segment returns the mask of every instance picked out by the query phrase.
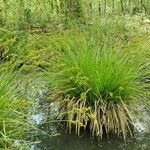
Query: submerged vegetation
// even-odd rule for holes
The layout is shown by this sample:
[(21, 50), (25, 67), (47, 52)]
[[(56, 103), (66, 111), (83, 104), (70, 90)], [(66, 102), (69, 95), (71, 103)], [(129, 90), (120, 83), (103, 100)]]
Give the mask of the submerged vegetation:
[[(149, 0), (126, 1), (120, 0), (97, 0), (91, 1), (77, 0), (51, 1), (21, 0), (2, 0), (0, 3), (0, 95), (0, 148), (7, 149), (30, 149), (30, 144), (39, 130), (42, 135), (42, 131), (33, 125), (31, 117), (35, 103), (45, 103), (44, 99), (50, 101), (46, 101), (47, 106), (56, 103), (58, 112), (55, 114), (57, 121), (65, 123), (69, 131), (75, 131), (79, 135), (84, 129), (92, 135), (101, 139), (106, 136), (110, 137), (114, 135), (125, 140), (130, 136), (133, 136), (136, 129), (135, 123), (137, 122), (140, 112), (136, 109), (143, 103), (149, 110), (150, 96), (150, 50), (149, 46), (150, 40), (150, 4)], [(31, 100), (29, 94), (26, 90), (32, 92), (30, 85), (39, 90), (39, 95)], [(42, 81), (40, 87), (47, 89), (42, 93), (39, 87), (35, 87), (35, 83), (40, 78)], [(49, 113), (48, 107), (44, 108), (47, 115)], [(33, 77), (35, 82), (32, 82)]]

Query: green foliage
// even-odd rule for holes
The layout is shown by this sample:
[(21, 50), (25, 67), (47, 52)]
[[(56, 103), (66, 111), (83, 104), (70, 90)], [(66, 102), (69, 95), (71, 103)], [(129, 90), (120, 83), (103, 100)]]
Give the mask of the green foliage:
[(149, 0), (136, 0), (138, 1), (132, 0), (128, 1), (118, 0), (92, 0), (94, 1), (89, 0), (85, 1), (86, 0), (63, 0), (65, 1), (59, 0), (56, 1), (52, 0), (45, 0), (41, 1), (31, 0), (2, 0), (0, 3), (0, 17), (0, 26), (11, 27), (9, 28), (25, 29), (30, 28), (34, 26), (38, 26), (42, 27), (45, 26), (49, 26), (50, 23), (54, 22), (60, 24), (69, 24), (72, 22), (84, 23), (87, 22), (87, 23), (92, 20), (95, 20), (101, 17), (106, 16), (110, 16), (124, 14), (136, 15), (137, 14), (149, 16), (150, 12), (150, 7), (149, 9), (150, 4)]
[[(141, 22), (141, 17), (125, 15), (120, 17), (116, 16), (111, 17), (108, 15), (97, 20), (91, 15), (93, 19), (87, 16), (85, 7), (78, 7), (71, 10), (70, 5), (64, 6), (65, 10), (61, 9), (60, 12), (65, 11), (60, 16), (56, 15), (59, 10), (54, 1), (52, 2), (51, 6), (47, 5), (43, 5), (43, 0), (36, 5), (26, 6), (26, 2), (22, 3), (22, 8), (18, 14), (17, 22), (13, 17), (11, 25), (15, 23), (19, 28), (30, 27), (30, 29), (25, 31), (15, 31), (0, 29), (0, 62), (1, 72), (8, 70), (10, 64), (15, 64), (15, 70), (21, 70), (21, 73), (27, 74), (33, 72), (37, 73), (42, 70), (42, 78), (45, 82), (45, 74), (50, 82), (50, 98), (60, 102), (60, 113), (61, 119), (66, 116), (67, 124), (70, 130), (75, 127), (77, 133), (80, 134), (80, 129), (89, 127), (92, 134), (102, 138), (105, 133), (109, 136), (111, 134), (115, 134), (119, 137), (127, 138), (128, 133), (132, 134), (132, 127), (135, 120), (133, 105), (139, 100), (144, 100), (149, 97), (149, 78), (150, 74), (149, 69), (149, 60), (150, 56), (149, 45), (150, 38), (148, 28)], [(18, 132), (13, 133), (12, 124), (6, 124), (7, 121), (4, 117), (9, 118), (8, 112), (1, 120), (2, 143), (7, 146), (13, 145), (13, 141), (8, 139), (25, 139), (24, 131), (28, 134), (26, 124), (18, 128)], [(10, 92), (13, 96), (7, 97), (11, 101), (8, 106), (12, 110), (26, 114), (26, 109), (19, 109), (19, 106), (26, 107), (26, 101), (17, 96), (17, 89)], [(54, 25), (50, 22), (50, 28), (45, 28), (48, 22), (59, 18), (63, 20), (68, 19), (69, 26), (63, 30), (59, 21)], [(5, 91), (18, 88), (18, 84), (13, 80), (7, 84)], [(10, 113), (14, 119), (22, 121), (24, 115), (14, 113)], [(3, 138), (5, 127), (7, 131), (12, 130), (11, 134), (6, 132), (7, 138)], [(48, 8), (52, 8), (53, 4), (54, 10), (50, 16), (47, 12), (51, 13)], [(20, 77), (15, 77), (10, 73), (6, 73), (10, 77), (20, 79)], [(2, 98), (6, 101), (7, 94), (3, 94)], [(64, 15), (70, 8), (71, 14)], [(12, 15), (8, 15), (7, 25), (11, 19), (9, 17)], [(39, 26), (32, 28), (31, 26), (32, 23)], [(76, 18), (81, 24), (76, 25)], [(85, 17), (87, 22), (83, 25)], [(32, 8), (36, 9), (34, 14)], [(73, 2), (68, 0), (63, 3), (68, 2)], [(84, 20), (78, 20), (78, 17)], [(20, 129), (22, 132), (18, 134)], [(80, 5), (83, 6), (83, 1)], [(96, 5), (92, 5), (94, 8)]]
[(15, 62), (18, 69), (21, 68), (22, 68), (23, 71), (28, 71), (32, 72), (32, 70), (36, 70), (43, 69), (48, 65), (47, 63), (50, 58), (52, 57), (53, 53), (53, 51), (51, 51), (51, 45), (49, 44), (51, 40), (51, 35), (32, 35), (28, 33), (20, 31), (13, 31), (1, 29), (0, 32), (0, 60), (3, 65), (7, 67), (8, 66), (12, 63)]
[(69, 126), (75, 123), (76, 127), (76, 131), (79, 135), (80, 131), (80, 127), (87, 127), (88, 122), (90, 122), (90, 128), (94, 135), (102, 137), (104, 132), (103, 131), (103, 127), (107, 134), (116, 133), (119, 137), (122, 136), (126, 140), (127, 133), (131, 131), (130, 125), (134, 123), (135, 119), (132, 115), (132, 109), (128, 107), (135, 102), (142, 99), (142, 100), (146, 99), (146, 87), (150, 85), (143, 81), (149, 77), (149, 72), (148, 70), (149, 62), (145, 62), (143, 57), (136, 57), (135, 55), (131, 55), (126, 51), (122, 49), (115, 48), (110, 46), (109, 43), (101, 45), (98, 44), (93, 37), (88, 38), (88, 36), (70, 34), (62, 37), (63, 39), (56, 40), (54, 43), (58, 50), (57, 61), (56, 65), (51, 69), (50, 78), (52, 88), (51, 89), (55, 99), (60, 100), (62, 104), (60, 107), (60, 112), (61, 110), (63, 115), (66, 112), (65, 116), (69, 122)]
[(126, 53), (121, 50), (117, 50), (107, 46), (100, 47), (95, 49), (95, 43), (91, 40), (81, 39), (75, 38), (71, 36), (66, 40), (66, 38), (63, 44), (56, 43), (59, 48), (62, 52), (58, 58), (58, 64), (61, 64), (56, 67), (56, 83), (55, 83), (57, 87), (61, 92), (75, 95), (79, 95), (83, 92), (88, 91), (90, 99), (96, 99), (92, 96), (96, 96), (97, 98), (102, 97), (105, 99), (109, 100), (110, 97), (115, 100), (116, 99), (121, 99), (119, 100), (128, 99), (131, 95), (131, 97), (135, 97), (141, 89), (138, 88), (143, 86), (138, 80), (141, 76), (141, 72), (144, 75), (141, 71), (141, 67), (139, 63), (134, 63), (138, 61), (133, 57), (135, 56), (130, 56)]
[(12, 71), (12, 69), (10, 69), (10, 71), (5, 70), (5, 72), (3, 69), (3, 72), (0, 72), (0, 148), (4, 148), (17, 149), (22, 146), (20, 145), (22, 144), (26, 144), (27, 133), (28, 135), (32, 129), (31, 128), (30, 123), (27, 118), (27, 116), (29, 113), (30, 107), (32, 103), (28, 101), (23, 99), (19, 96), (20, 88), (22, 84), (25, 81), (19, 81), (22, 83), (17, 82), (17, 74)]

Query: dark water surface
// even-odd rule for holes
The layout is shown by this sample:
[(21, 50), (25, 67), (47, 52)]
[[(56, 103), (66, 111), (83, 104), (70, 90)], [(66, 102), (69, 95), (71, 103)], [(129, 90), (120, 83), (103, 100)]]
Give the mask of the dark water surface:
[(62, 135), (58, 137), (53, 140), (52, 141), (48, 139), (44, 139), (44, 141), (38, 146), (38, 150), (150, 150), (150, 134), (144, 134), (136, 135), (136, 137), (132, 139), (129, 139), (125, 142), (121, 140), (113, 138), (108, 139), (104, 139), (101, 141), (96, 141), (92, 140), (89, 136), (86, 135), (82, 137), (78, 137), (72, 134), (62, 134)]
[[(73, 134), (66, 133), (66, 132), (58, 131), (59, 135), (51, 139), (49, 137), (43, 136), (38, 139), (42, 142), (36, 146), (38, 147), (34, 147), (34, 150), (150, 150), (150, 113), (144, 110), (145, 111), (141, 111), (141, 117), (140, 122), (136, 122), (135, 125), (135, 126), (137, 129), (136, 133), (134, 133), (134, 137), (132, 138), (128, 138), (126, 142), (123, 141), (123, 140), (113, 137), (108, 138), (104, 138), (101, 140), (94, 140), (91, 136), (86, 133), (84, 133), (80, 136), (78, 136), (72, 133)], [(49, 132), (55, 131), (55, 128), (52, 127), (54, 126), (50, 124), (49, 123), (47, 127), (44, 127), (46, 131), (51, 131)], [(64, 128), (63, 128), (63, 131), (67, 130)]]
[[(133, 138), (128, 138), (126, 142), (125, 142), (122, 140), (114, 137), (106, 138), (101, 139), (103, 140), (97, 141), (95, 138), (95, 140), (89, 135), (86, 134), (88, 133), (84, 133), (80, 136), (78, 136), (72, 133), (73, 134), (65, 133), (67, 132), (58, 131), (59, 134), (60, 132), (60, 136), (57, 136), (51, 140), (49, 139), (51, 138), (44, 137), (40, 138), (41, 142), (37, 147), (39, 148), (35, 149), (36, 150), (150, 150), (150, 111), (145, 109), (145, 107), (141, 105), (140, 106), (140, 107), (136, 109), (139, 109), (141, 116), (139, 116), (139, 120), (135, 123), (136, 131)], [(50, 123), (48, 128), (52, 128), (51, 131), (53, 130), (52, 125), (50, 125)], [(63, 131), (67, 130), (65, 129), (67, 128), (63, 128)]]

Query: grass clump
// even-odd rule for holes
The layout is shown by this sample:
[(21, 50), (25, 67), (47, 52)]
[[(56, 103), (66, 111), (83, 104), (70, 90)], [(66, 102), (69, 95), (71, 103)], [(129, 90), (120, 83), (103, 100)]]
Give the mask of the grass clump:
[(20, 93), (20, 85), (22, 85), (22, 83), (19, 83), (17, 80), (16, 81), (18, 75), (12, 71), (12, 69), (9, 71), (5, 69), (7, 71), (0, 72), (0, 149), (20, 149), (20, 148), (28, 145), (26, 141), (29, 134), (31, 130), (31, 128), (29, 120), (28, 121), (27, 116), (29, 113), (30, 108), (31, 104), (32, 103), (22, 98), (21, 97), (19, 93)]
[(143, 69), (143, 64), (142, 58), (138, 58), (133, 55), (129, 55), (129, 53), (117, 48), (118, 49), (112, 48), (106, 44), (99, 46), (92, 37), (90, 39), (83, 36), (67, 36), (62, 38), (66, 40), (59, 39), (55, 44), (59, 51), (57, 57), (57, 62), (52, 70), (51, 77), (52, 90), (53, 98), (61, 103), (59, 108), (61, 113), (60, 118), (67, 119), (67, 124), (71, 132), (73, 126), (75, 128), (77, 134), (80, 134), (81, 128), (85, 129), (89, 128), (93, 136), (97, 136), (101, 138), (105, 135), (115, 134), (119, 137), (127, 138), (128, 134), (132, 135), (132, 129), (134, 126), (135, 119), (133, 107), (135, 102), (145, 99), (146, 83), (141, 79), (146, 78), (146, 69)]

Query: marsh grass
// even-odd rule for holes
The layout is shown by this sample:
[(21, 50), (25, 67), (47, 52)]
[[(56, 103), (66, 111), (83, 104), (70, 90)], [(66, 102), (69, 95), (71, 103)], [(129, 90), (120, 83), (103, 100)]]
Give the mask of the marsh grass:
[(24, 99), (20, 96), (19, 96), (21, 85), (23, 86), (24, 81), (22, 79), (22, 84), (18, 83), (17, 82), (18, 73), (15, 73), (13, 69), (11, 68), (8, 72), (8, 67), (4, 72), (4, 70), (0, 72), (0, 148), (3, 148), (8, 149), (6, 148), (14, 149), (12, 148), (16, 149), (20, 148), (22, 144), (25, 145), (27, 138), (32, 129), (30, 122), (27, 118), (28, 118), (29, 110), (31, 109), (29, 109), (32, 104), (32, 103)]
[(29, 33), (22, 31), (13, 31), (4, 29), (0, 29), (0, 61), (3, 66), (8, 67), (14, 62), (16, 65), (16, 70), (21, 69), (25, 72), (33, 72), (36, 70), (44, 70), (47, 65), (48, 60), (51, 58), (54, 52), (52, 51), (51, 50), (51, 43), (49, 42), (51, 39), (52, 38), (51, 35), (48, 35), (38, 34), (33, 35)]
[[(0, 29), (0, 46), (1, 72), (5, 71), (14, 61), (18, 67), (16, 70), (23, 69), (25, 74), (40, 69), (45, 70), (50, 82), (50, 93), (52, 92), (50, 99), (58, 100), (60, 103), (60, 119), (66, 119), (70, 132), (74, 127), (78, 136), (82, 128), (89, 129), (93, 136), (97, 136), (101, 138), (105, 135), (109, 136), (114, 134), (125, 139), (127, 138), (128, 134), (132, 135), (135, 120), (136, 120), (134, 105), (139, 100), (144, 101), (146, 96), (148, 98), (149, 84), (149, 44), (149, 34), (142, 29), (139, 23), (137, 24), (138, 20), (133, 23), (132, 17), (128, 23), (128, 19), (124, 16), (119, 17), (117, 16), (112, 18), (108, 17), (102, 18), (94, 22), (92, 21), (88, 24), (84, 26), (73, 25), (70, 21), (71, 26), (64, 30), (58, 29), (57, 31), (47, 34), (30, 32), (15, 31)], [(16, 97), (18, 88), (15, 81), (11, 82), (16, 76), (11, 73), (5, 73), (3, 76), (7, 82), (4, 87), (5, 92), (10, 90), (10, 98), (6, 99), (7, 94), (4, 94), (4, 103), (8, 101), (8, 107), (13, 109), (7, 111), (1, 122), (2, 126), (2, 145), (8, 147), (14, 143), (14, 139), (18, 139), (22, 138), (22, 132), (28, 134), (26, 121), (23, 109), (17, 108), (23, 105), (22, 108), (26, 105), (26, 101)], [(12, 120), (8, 119), (14, 117), (14, 123), (18, 118), (19, 122), (24, 122), (16, 130), (12, 127)], [(45, 79), (45, 73), (43, 77)], [(13, 124), (16, 128), (15, 123)]]
[(66, 35), (61, 42), (61, 38), (54, 43), (58, 50), (58, 54), (56, 58), (57, 62), (51, 71), (50, 76), (51, 83), (52, 87), (52, 92), (54, 99), (60, 101), (60, 108), (61, 116), (60, 118), (68, 120), (67, 124), (69, 127), (70, 132), (74, 126), (77, 134), (80, 134), (80, 129), (89, 127), (92, 135), (102, 138), (106, 134), (108, 137), (111, 134), (115, 134), (119, 137), (123, 137), (124, 140), (126, 140), (127, 136), (132, 134), (133, 129), (135, 120), (136, 120), (135, 111), (132, 106), (140, 100), (144, 100), (147, 96), (145, 95), (147, 83), (144, 82), (140, 79), (146, 78), (147, 74), (146, 64), (143, 64), (143, 57), (138, 58), (134, 55), (130, 55), (127, 51), (120, 49), (112, 47), (107, 43), (107, 44), (98, 45), (92, 37), (88, 38), (82, 35), (81, 36), (71, 35), (68, 36)]

